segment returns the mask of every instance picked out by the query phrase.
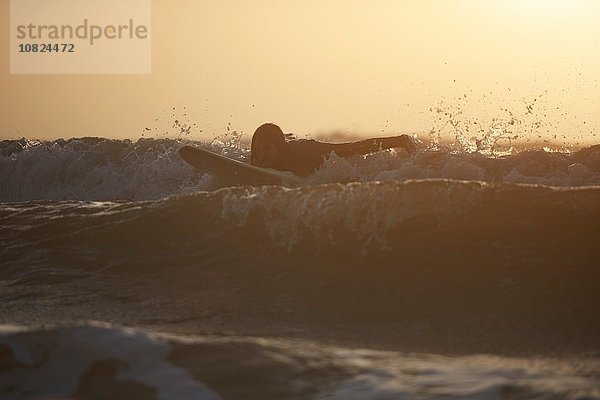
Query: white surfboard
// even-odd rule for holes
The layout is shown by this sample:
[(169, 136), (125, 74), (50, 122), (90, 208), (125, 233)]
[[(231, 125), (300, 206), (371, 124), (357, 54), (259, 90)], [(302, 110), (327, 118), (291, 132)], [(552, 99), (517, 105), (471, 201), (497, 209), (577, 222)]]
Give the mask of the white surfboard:
[(253, 185), (251, 186), (270, 185), (292, 186), (301, 183), (303, 179), (290, 172), (281, 171), (265, 168), (256, 167), (194, 146), (184, 146), (179, 149), (179, 153), (183, 160), (195, 168), (205, 172), (209, 173), (218, 179), (220, 183), (233, 186)]

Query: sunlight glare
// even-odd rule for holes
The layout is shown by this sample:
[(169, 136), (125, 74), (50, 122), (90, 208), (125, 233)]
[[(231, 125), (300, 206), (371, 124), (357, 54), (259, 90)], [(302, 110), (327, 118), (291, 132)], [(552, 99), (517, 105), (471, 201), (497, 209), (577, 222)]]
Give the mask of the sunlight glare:
[(514, 0), (510, 2), (519, 12), (530, 16), (545, 17), (558, 17), (571, 16), (584, 11), (588, 6), (593, 5), (593, 1), (585, 0)]

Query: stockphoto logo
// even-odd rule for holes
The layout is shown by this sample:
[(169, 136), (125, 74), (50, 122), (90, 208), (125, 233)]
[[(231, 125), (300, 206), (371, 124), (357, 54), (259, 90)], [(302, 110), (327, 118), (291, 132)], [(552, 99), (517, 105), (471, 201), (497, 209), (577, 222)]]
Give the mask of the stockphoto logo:
[(10, 73), (15, 74), (147, 74), (151, 72), (151, 0), (43, 0), (11, 0), (10, 18), (11, 32), (10, 55)]

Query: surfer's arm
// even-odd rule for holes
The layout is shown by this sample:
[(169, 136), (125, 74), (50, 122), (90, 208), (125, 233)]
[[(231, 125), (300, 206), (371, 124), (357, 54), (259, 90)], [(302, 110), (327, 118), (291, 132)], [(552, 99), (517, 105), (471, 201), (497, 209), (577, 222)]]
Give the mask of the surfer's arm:
[(409, 153), (413, 153), (416, 147), (412, 139), (407, 134), (395, 137), (375, 138), (355, 142), (338, 144), (333, 144), (331, 149), (340, 157), (348, 157), (354, 155), (364, 155), (386, 149), (398, 147), (403, 148)]

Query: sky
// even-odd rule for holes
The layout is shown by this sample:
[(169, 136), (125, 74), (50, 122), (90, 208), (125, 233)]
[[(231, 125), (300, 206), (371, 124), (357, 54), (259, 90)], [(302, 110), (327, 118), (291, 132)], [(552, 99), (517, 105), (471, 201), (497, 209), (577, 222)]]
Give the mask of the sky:
[(248, 136), (263, 122), (276, 122), (286, 131), (304, 137), (334, 132), (383, 136), (411, 133), (426, 141), (438, 134), (451, 137), (458, 131), (467, 136), (478, 136), (495, 126), (508, 127), (519, 139), (544, 140), (565, 144), (599, 143), (600, 121), (600, 0), (291, 0), (153, 0), (152, 5), (152, 73), (145, 75), (10, 75), (9, 70), (9, 0), (0, 0), (0, 19), (5, 28), (0, 31), (0, 138), (25, 138), (47, 139), (92, 136), (137, 139), (141, 137), (181, 137), (208, 140), (232, 130)]

